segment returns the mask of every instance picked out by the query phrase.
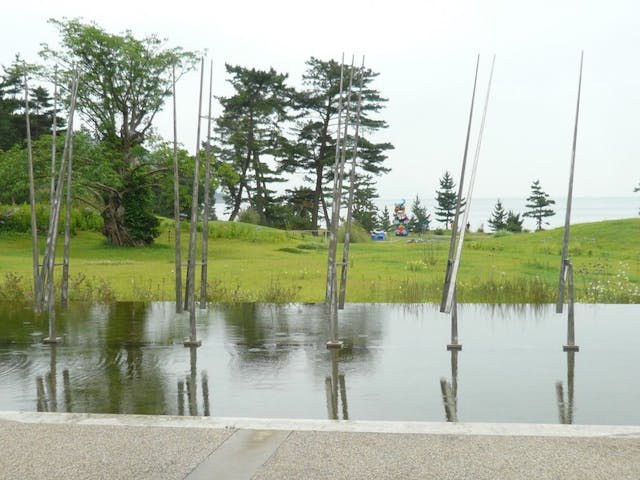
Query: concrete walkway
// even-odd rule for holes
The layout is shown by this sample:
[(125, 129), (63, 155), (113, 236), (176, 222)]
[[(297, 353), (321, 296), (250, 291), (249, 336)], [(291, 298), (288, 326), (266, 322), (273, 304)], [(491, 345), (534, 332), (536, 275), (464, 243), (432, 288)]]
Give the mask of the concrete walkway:
[(640, 479), (640, 427), (549, 425), (331, 421), (79, 414), (0, 412), (0, 478), (21, 480), (40, 479), (147, 479), (151, 480), (252, 479), (534, 479)]

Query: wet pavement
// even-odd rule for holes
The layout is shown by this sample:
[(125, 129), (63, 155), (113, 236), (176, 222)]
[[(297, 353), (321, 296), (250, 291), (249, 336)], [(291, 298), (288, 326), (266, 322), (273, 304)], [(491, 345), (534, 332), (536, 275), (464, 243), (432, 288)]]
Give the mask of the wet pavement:
[(640, 479), (640, 426), (610, 426), (412, 422), (384, 422), (301, 420), (47, 413), (0, 412), (0, 477), (4, 479), (151, 479), (155, 480), (250, 479), (604, 479)]

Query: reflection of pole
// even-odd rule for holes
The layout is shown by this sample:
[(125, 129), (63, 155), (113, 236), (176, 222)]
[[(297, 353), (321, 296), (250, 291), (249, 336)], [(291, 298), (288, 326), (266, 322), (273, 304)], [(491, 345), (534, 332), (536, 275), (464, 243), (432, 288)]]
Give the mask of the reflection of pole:
[(189, 406), (189, 411), (191, 416), (196, 416), (197, 414), (197, 352), (197, 346), (190, 346), (190, 374), (187, 378), (187, 390)]
[(177, 385), (178, 387), (178, 415), (183, 416), (184, 416), (184, 382), (181, 380), (179, 380)]
[(48, 412), (48, 407), (47, 400), (45, 391), (43, 377), (38, 375), (36, 378), (37, 403), (37, 412)]
[(339, 396), (342, 404), (342, 414), (343, 420), (349, 420), (345, 375), (339, 373), (339, 351), (334, 349), (331, 353), (331, 375), (325, 377), (325, 388), (327, 405), (328, 419), (339, 420), (338, 411)]
[(63, 385), (65, 401), (65, 410), (68, 414), (72, 412), (72, 402), (71, 391), (70, 378), (68, 368), (63, 371)]
[(204, 409), (203, 416), (210, 416), (209, 390), (208, 383), (208, 378), (207, 374), (204, 370), (201, 375), (202, 386), (203, 394), (203, 411)]
[(57, 379), (56, 356), (56, 345), (52, 343), (50, 353), (50, 370), (46, 376), (49, 393), (50, 407), (50, 411), (57, 412)]
[(565, 424), (573, 424), (574, 398), (574, 383), (575, 361), (575, 351), (567, 351), (567, 398), (565, 402), (562, 382), (556, 382), (556, 393), (558, 406), (559, 418), (560, 423)]
[(457, 422), (457, 415), (455, 402), (453, 396), (451, 384), (445, 379), (441, 377), (440, 382), (446, 418), (447, 422)]

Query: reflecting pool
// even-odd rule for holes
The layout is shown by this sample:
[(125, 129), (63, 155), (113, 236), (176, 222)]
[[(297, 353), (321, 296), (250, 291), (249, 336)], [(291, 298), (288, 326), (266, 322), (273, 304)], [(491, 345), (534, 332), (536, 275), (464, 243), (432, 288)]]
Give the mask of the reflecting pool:
[(566, 315), (556, 315), (553, 306), (512, 305), (508, 306), (460, 305), (458, 317), (461, 352), (447, 351), (450, 332), (449, 316), (439, 313), (437, 305), (350, 304), (340, 313), (339, 331), (345, 347), (339, 351), (327, 350), (328, 329), (324, 305), (301, 304), (282, 306), (253, 304), (215, 305), (198, 312), (197, 331), (202, 347), (183, 347), (183, 340), (188, 334), (188, 314), (175, 314), (174, 303), (75, 304), (57, 312), (57, 335), (64, 337), (61, 345), (42, 344), (49, 331), (46, 314), (35, 315), (30, 309), (0, 304), (0, 410), (118, 413), (369, 420), (568, 423), (640, 425), (640, 384), (637, 370), (640, 363), (640, 305), (576, 305), (576, 352), (562, 352), (566, 337)]

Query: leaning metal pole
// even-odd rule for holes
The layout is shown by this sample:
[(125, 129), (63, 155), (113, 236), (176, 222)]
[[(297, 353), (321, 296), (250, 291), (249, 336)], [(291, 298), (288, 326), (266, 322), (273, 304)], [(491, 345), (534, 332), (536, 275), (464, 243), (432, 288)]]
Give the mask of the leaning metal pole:
[(474, 158), (472, 170), (468, 188), (467, 198), (467, 202), (460, 230), (460, 237), (458, 241), (455, 259), (451, 271), (451, 277), (449, 287), (447, 293), (444, 312), (450, 313), (454, 301), (455, 295), (457, 275), (460, 262), (464, 239), (466, 229), (464, 227), (468, 221), (469, 212), (472, 199), (474, 185), (481, 144), (490, 94), (495, 61), (495, 55), (493, 56), (484, 107)]
[(453, 263), (456, 246), (458, 222), (461, 208), (463, 188), (464, 182), (470, 135), (472, 123), (479, 66), (480, 56), (478, 53), (477, 58), (473, 89), (472, 94), (470, 110), (461, 170), (455, 214), (452, 226), (449, 252), (443, 292), (440, 308), (441, 313), (446, 311), (446, 300), (451, 278), (451, 270)]
[(202, 342), (196, 339), (195, 277), (196, 237), (198, 202), (199, 171), (200, 135), (202, 108), (202, 99), (204, 72), (204, 57), (201, 60), (201, 67), (197, 129), (192, 196), (190, 231), (189, 244), (189, 253), (187, 269), (187, 305), (189, 313), (190, 337), (184, 341), (184, 346), (200, 346)]
[(33, 274), (34, 288), (34, 308), (38, 313), (42, 308), (42, 294), (43, 288), (39, 273), (39, 257), (36, 212), (35, 197), (35, 189), (32, 148), (31, 132), (29, 112), (29, 100), (27, 75), (25, 71), (24, 78), (25, 97), (24, 95), (27, 146), (28, 160), (29, 191), (31, 219), (32, 247)]
[(335, 275), (335, 263), (337, 247), (337, 229), (333, 227), (337, 226), (339, 215), (339, 209), (337, 209), (336, 195), (338, 195), (338, 191), (337, 187), (338, 177), (337, 173), (339, 168), (340, 157), (340, 153), (342, 110), (342, 100), (344, 67), (344, 55), (343, 53), (341, 66), (338, 103), (338, 121), (336, 135), (336, 147), (334, 165), (334, 171), (331, 220), (329, 224), (329, 238), (328, 261), (325, 302), (327, 306), (330, 304), (332, 285), (333, 286), (332, 276)]
[(577, 136), (579, 113), (582, 74), (583, 56), (583, 52), (581, 52), (579, 80), (577, 100), (574, 127), (571, 157), (569, 181), (568, 187), (567, 204), (565, 215), (565, 220), (560, 271), (558, 293), (556, 307), (556, 313), (563, 313), (564, 295), (564, 290), (566, 277), (565, 272), (565, 265), (568, 260), (568, 250), (570, 227), (570, 221), (572, 202), (572, 197), (574, 173), (576, 147), (577, 143)]
[(176, 314), (183, 312), (182, 297), (182, 271), (181, 248), (180, 208), (179, 203), (179, 174), (178, 157), (177, 134), (177, 118), (175, 78), (175, 63), (172, 67), (172, 89), (173, 111), (173, 176), (174, 198), (174, 228), (175, 246), (174, 260), (175, 282)]
[(583, 60), (583, 52), (581, 52), (580, 63), (578, 91), (574, 127), (568, 191), (563, 240), (561, 263), (556, 311), (558, 314), (563, 312), (565, 281), (568, 285), (568, 311), (567, 334), (567, 342), (563, 347), (563, 351), (578, 351), (579, 347), (575, 343), (574, 293), (573, 269), (572, 264), (568, 256), (568, 252), (570, 225), (575, 159), (580, 101)]
[(202, 250), (201, 254), (202, 258), (201, 273), (200, 298), (199, 309), (205, 309), (207, 304), (208, 255), (208, 239), (209, 233), (210, 197), (211, 167), (211, 133), (212, 111), (212, 100), (213, 96), (212, 92), (213, 80), (213, 61), (211, 61), (210, 66), (209, 93), (209, 97), (207, 123), (207, 142), (205, 152), (205, 167), (204, 190), (204, 212), (202, 222)]
[(338, 304), (338, 309), (344, 309), (349, 259), (350, 239), (353, 211), (354, 184), (356, 176), (355, 174), (357, 163), (357, 156), (359, 136), (359, 129), (361, 117), (361, 109), (364, 69), (364, 55), (360, 71), (360, 77), (357, 108), (356, 117), (354, 139), (351, 162), (351, 170), (349, 176), (349, 191), (347, 205), (347, 211), (345, 225), (345, 236), (343, 250), (343, 256), (341, 270), (340, 286)]

